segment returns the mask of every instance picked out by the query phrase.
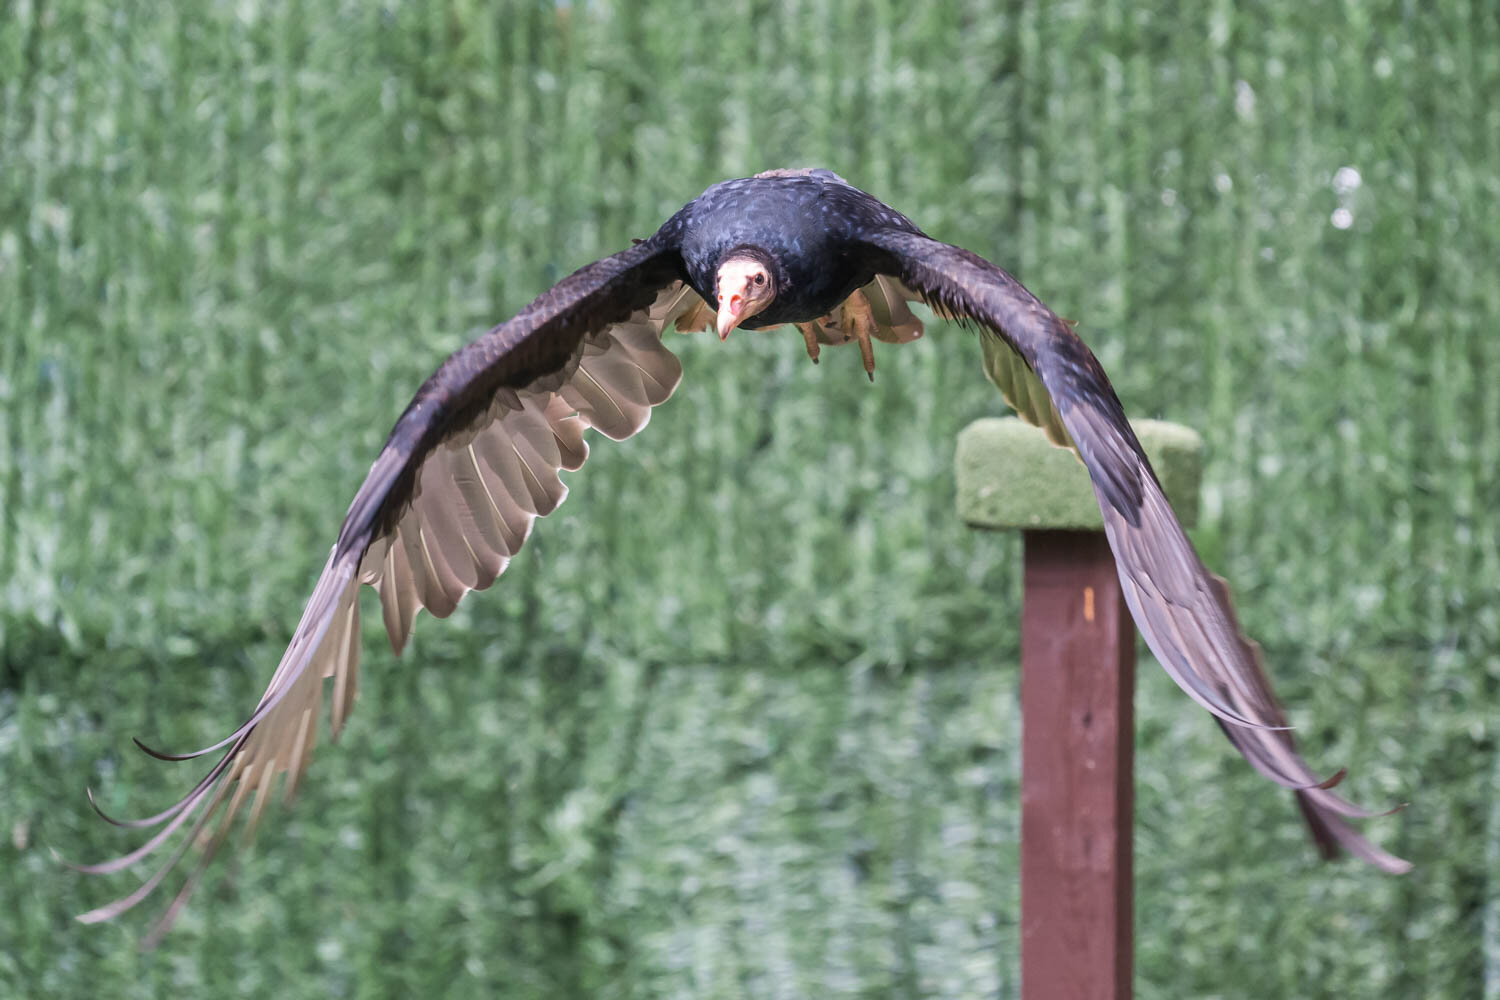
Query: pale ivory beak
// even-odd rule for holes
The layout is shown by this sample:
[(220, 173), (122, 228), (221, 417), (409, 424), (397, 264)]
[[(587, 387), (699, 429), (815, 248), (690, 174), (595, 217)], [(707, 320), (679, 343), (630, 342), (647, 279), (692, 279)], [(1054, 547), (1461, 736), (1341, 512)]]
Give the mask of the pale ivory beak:
[(744, 311), (746, 302), (744, 295), (740, 292), (735, 292), (721, 298), (717, 318), (716, 328), (721, 341), (726, 340), (729, 334), (745, 317)]

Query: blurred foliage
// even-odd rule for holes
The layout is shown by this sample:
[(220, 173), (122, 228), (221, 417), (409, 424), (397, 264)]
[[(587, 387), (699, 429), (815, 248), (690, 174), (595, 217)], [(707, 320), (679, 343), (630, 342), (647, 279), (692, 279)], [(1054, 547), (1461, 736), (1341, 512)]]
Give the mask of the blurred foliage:
[(1356, 798), (1413, 805), (1370, 832), (1419, 867), (1403, 880), (1313, 858), (1288, 797), (1249, 772), (1212, 725), (1146, 660), (1139, 685), (1136, 984), (1141, 997), (1500, 997), (1500, 827), (1494, 709), (1500, 674), (1500, 337), (1500, 20), (1488, 2), (1205, 4), (958, 3), (603, 4), (114, 3), (14, 0), (0, 7), (0, 890), (0, 996), (1016, 996), (1017, 986), (1017, 540), (965, 531), (952, 514), (953, 435), (970, 419), (1002, 410), (961, 330), (881, 353), (873, 388), (847, 350), (810, 367), (794, 336), (683, 341), (684, 386), (638, 439), (602, 446), (502, 581), (442, 624), (424, 618), (400, 661), (368, 627), (364, 694), (341, 748), (321, 752), (298, 803), (220, 864), (160, 950), (134, 950), (148, 913), (86, 928), (70, 918), (134, 883), (74, 877), (52, 859), (106, 857), (128, 843), (87, 809), (85, 784), (119, 813), (153, 812), (195, 776), (139, 758), (130, 734), (181, 747), (215, 739), (255, 701), (382, 434), (438, 360), (581, 263), (628, 244), (714, 180), (779, 165), (826, 164), (949, 239), (1009, 266), (1094, 344), (1131, 412), (1195, 425), (1210, 445), (1199, 546), (1231, 580), (1314, 762), (1350, 765)]

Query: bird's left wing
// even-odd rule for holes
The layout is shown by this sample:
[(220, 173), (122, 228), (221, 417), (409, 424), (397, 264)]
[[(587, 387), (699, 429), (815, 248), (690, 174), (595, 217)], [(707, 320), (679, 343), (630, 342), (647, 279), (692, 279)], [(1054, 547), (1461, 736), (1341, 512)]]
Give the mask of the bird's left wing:
[(112, 822), (132, 828), (160, 828), (138, 849), (104, 863), (76, 867), (93, 874), (119, 871), (154, 853), (185, 825), (188, 831), (166, 860), (135, 892), (79, 917), (86, 922), (102, 921), (131, 908), (154, 890), (194, 844), (201, 841), (203, 856), (146, 940), (148, 945), (169, 927), (243, 806), (249, 801), (252, 830), (282, 773), (290, 797), (314, 747), (326, 678), (332, 678), (331, 729), (336, 738), (355, 696), (360, 648), (358, 586), (362, 581), (378, 589), (386, 631), (399, 653), (422, 606), (439, 618), (449, 615), (465, 592), (489, 587), (525, 539), (535, 518), (553, 511), (567, 494), (558, 472), (579, 468), (588, 454), (583, 432), (591, 426), (617, 441), (645, 427), (652, 408), (669, 397), (681, 377), (681, 366), (660, 339), (664, 327), (703, 311), (701, 298), (680, 280), (680, 256), (668, 242), (656, 237), (573, 273), (510, 320), (450, 356), (420, 390), (399, 419), (357, 494), (288, 647), (255, 710), (241, 726), (213, 746), (181, 756), (146, 751), (162, 759), (181, 760), (224, 751), (208, 773), (176, 805), (145, 819)]
[(1298, 753), (1262, 665), (1259, 648), (1241, 633), (1226, 584), (1205, 569), (1176, 517), (1101, 365), (1072, 329), (1003, 269), (964, 249), (936, 241), (915, 231), (890, 225), (860, 235), (881, 272), (894, 277), (940, 313), (979, 325), (986, 371), (1023, 418), (1044, 428), (1054, 443), (1074, 447), (1090, 474), (1128, 605), (1149, 647), (1182, 690), (1213, 714), (1232, 743), (1259, 773), (1294, 791), (1315, 840), (1326, 857), (1343, 848), (1388, 872), (1405, 872), (1410, 865), (1370, 843), (1343, 818), (1375, 816), (1331, 791), (1344, 772), (1325, 779), (1313, 772)]

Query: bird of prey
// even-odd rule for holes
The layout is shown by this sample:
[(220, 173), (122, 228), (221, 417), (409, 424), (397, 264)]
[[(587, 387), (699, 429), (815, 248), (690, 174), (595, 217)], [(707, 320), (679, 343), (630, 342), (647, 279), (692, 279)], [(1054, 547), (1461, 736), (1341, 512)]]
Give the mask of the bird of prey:
[(136, 864), (186, 830), (167, 858), (134, 892), (79, 918), (90, 923), (116, 916), (151, 894), (196, 842), (203, 846), (196, 865), (152, 931), (153, 939), (171, 924), (243, 806), (253, 827), (283, 772), (288, 796), (302, 776), (315, 743), (328, 678), (332, 735), (337, 736), (355, 699), (359, 651), (359, 584), (376, 588), (389, 642), (399, 654), (420, 608), (445, 618), (467, 591), (487, 588), (504, 570), (540, 516), (551, 513), (567, 495), (559, 472), (578, 469), (588, 456), (587, 427), (617, 441), (638, 432), (677, 386), (682, 371), (662, 334), (714, 329), (722, 341), (736, 330), (796, 326), (814, 363), (824, 345), (858, 343), (865, 371), (874, 377), (873, 339), (907, 343), (923, 332), (907, 303), (916, 301), (979, 331), (985, 370), (1019, 414), (1080, 457), (1091, 478), (1129, 607), (1152, 652), (1189, 697), (1213, 714), (1236, 749), (1263, 775), (1294, 792), (1319, 850), (1329, 857), (1344, 849), (1391, 873), (1410, 866), (1366, 840), (1346, 819), (1373, 816), (1331, 790), (1342, 776), (1320, 777), (1300, 758), (1253, 644), (1241, 634), (1225, 584), (1205, 570), (1173, 512), (1103, 369), (1070, 327), (1005, 271), (967, 250), (931, 239), (905, 216), (826, 169), (772, 171), (715, 184), (667, 220), (653, 235), (569, 275), (513, 317), (449, 356), (415, 394), (359, 487), (293, 636), (260, 701), (243, 724), (209, 747), (187, 754), (147, 753), (172, 761), (219, 754), (205, 776), (177, 803), (156, 815), (116, 824), (155, 831), (137, 850), (82, 870), (109, 874)]

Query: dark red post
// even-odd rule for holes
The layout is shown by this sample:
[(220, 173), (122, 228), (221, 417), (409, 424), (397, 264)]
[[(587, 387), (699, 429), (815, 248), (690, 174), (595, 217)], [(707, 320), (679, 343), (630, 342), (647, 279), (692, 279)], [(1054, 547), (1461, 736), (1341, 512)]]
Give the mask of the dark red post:
[[(1027, 1000), (1130, 997), (1132, 984), (1132, 874), (1134, 627), (1125, 604), (1094, 491), (1084, 467), (1071, 452), (1053, 446), (1042, 431), (1016, 418), (981, 418), (960, 432), (955, 460), (958, 513), (973, 528), (1022, 530), (1025, 544), (1022, 637), (1022, 778), (1021, 861), (1022, 995)], [(1171, 503), (1186, 527), (1196, 519), (1203, 440), (1188, 427), (1143, 419), (1133, 424)]]
[(1024, 533), (1024, 603), (1021, 642), (1023, 741), (1021, 865), (1022, 993), (1026, 1000), (1130, 997), (1132, 970), (1132, 869), (1134, 632), (1105, 535), (1097, 531), (1029, 530)]

